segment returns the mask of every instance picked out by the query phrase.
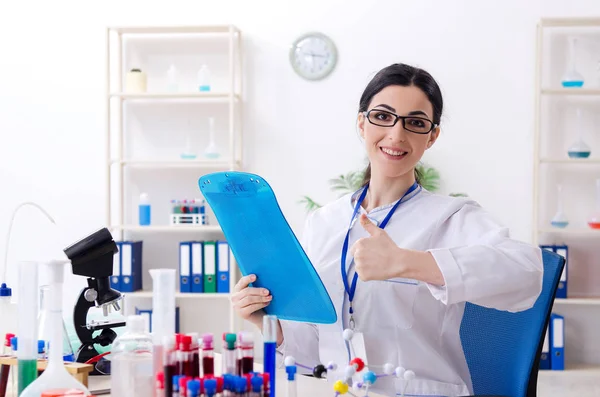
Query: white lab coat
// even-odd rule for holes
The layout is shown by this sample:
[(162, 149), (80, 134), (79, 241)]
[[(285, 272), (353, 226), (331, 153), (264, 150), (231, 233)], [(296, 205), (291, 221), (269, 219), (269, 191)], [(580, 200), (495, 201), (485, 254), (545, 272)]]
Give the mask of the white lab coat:
[[(364, 334), (368, 364), (383, 366), (386, 362), (415, 372), (416, 378), (409, 383), (406, 395), (455, 396), (472, 394), (472, 386), (459, 335), (459, 329), (466, 301), (500, 310), (521, 311), (531, 307), (541, 291), (543, 269), (540, 249), (509, 238), (509, 232), (475, 202), (467, 198), (456, 198), (434, 194), (423, 189), (418, 189), (404, 199), (384, 229), (400, 247), (431, 252), (444, 276), (445, 285), (441, 287), (420, 282), (416, 285), (379, 281), (358, 282), (353, 303), (356, 330)], [(278, 348), (283, 357), (292, 355), (298, 363), (311, 366), (336, 362), (342, 371), (348, 363), (348, 351), (342, 336), (343, 329), (348, 327), (348, 300), (341, 277), (340, 260), (342, 247), (359, 192), (349, 194), (313, 212), (307, 219), (302, 241), (302, 245), (321, 278), (335, 306), (338, 318), (337, 323), (328, 325), (282, 321), (284, 343)], [(371, 390), (391, 396), (401, 392), (405, 381), (392, 377), (379, 378)], [(378, 226), (394, 204), (376, 208), (366, 215)], [(356, 217), (349, 238), (349, 248), (359, 238), (369, 236)], [(337, 380), (340, 374), (330, 374), (329, 379)], [(349, 282), (354, 274), (353, 267), (349, 274)], [(372, 368), (377, 373), (382, 373), (382, 368)], [(347, 265), (353, 260), (348, 253)]]

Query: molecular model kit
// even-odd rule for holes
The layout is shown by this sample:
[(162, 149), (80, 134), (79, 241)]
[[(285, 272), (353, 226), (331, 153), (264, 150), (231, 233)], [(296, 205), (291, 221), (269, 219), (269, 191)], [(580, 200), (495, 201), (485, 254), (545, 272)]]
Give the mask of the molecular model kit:
[[(368, 397), (370, 388), (375, 384), (378, 379), (386, 377), (394, 377), (405, 380), (401, 396), (404, 397), (407, 387), (411, 380), (415, 378), (415, 373), (400, 366), (396, 366), (390, 363), (386, 363), (382, 365), (377, 365), (365, 364), (364, 360), (354, 354), (354, 350), (352, 346), (353, 331), (349, 329), (345, 329), (343, 333), (344, 340), (348, 342), (353, 357), (346, 366), (341, 377), (334, 382), (333, 387), (335, 397), (347, 394), (354, 397)], [(288, 382), (292, 382), (295, 380), (294, 376), (297, 371), (297, 367), (312, 371), (312, 375), (316, 378), (327, 378), (328, 372), (337, 371), (338, 365), (334, 362), (330, 362), (326, 365), (320, 364), (312, 368), (297, 362), (293, 356), (285, 356), (284, 363), (288, 377)], [(295, 385), (288, 385), (288, 397), (296, 397)], [(364, 371), (361, 381), (353, 381), (354, 376)], [(377, 373), (370, 369), (380, 369), (382, 373)], [(350, 391), (350, 385), (352, 385), (352, 391)]]

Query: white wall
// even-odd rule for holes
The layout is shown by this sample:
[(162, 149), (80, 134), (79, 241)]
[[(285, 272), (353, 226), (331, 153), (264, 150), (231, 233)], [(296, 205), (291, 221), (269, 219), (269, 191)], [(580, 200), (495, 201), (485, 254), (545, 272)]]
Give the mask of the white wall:
[[(542, 16), (599, 16), (600, 3), (592, 1), (443, 1), (258, 1), (181, 2), (111, 1), (93, 3), (72, 1), (22, 2), (4, 0), (0, 5), (0, 187), (0, 233), (5, 232), (12, 209), (22, 200), (35, 200), (47, 208), (59, 221), (59, 234), (31, 208), (18, 215), (9, 254), (10, 268), (8, 279), (16, 289), (15, 260), (56, 255), (67, 245), (104, 224), (104, 159), (104, 28), (108, 25), (235, 24), (244, 32), (247, 74), (245, 118), (246, 168), (267, 178), (276, 190), (282, 208), (295, 230), (301, 231), (305, 210), (296, 202), (305, 193), (324, 203), (336, 197), (328, 188), (328, 179), (363, 165), (363, 152), (354, 124), (359, 96), (371, 76), (379, 69), (393, 62), (404, 62), (420, 66), (431, 72), (441, 85), (445, 101), (442, 136), (424, 159), (441, 171), (444, 192), (460, 191), (469, 193), (511, 227), (515, 238), (530, 240), (535, 23)], [(288, 46), (295, 37), (309, 30), (319, 30), (331, 36), (338, 46), (341, 61), (331, 78), (319, 83), (308, 83), (295, 76), (288, 64)], [(0, 240), (0, 253), (5, 253), (5, 242)]]

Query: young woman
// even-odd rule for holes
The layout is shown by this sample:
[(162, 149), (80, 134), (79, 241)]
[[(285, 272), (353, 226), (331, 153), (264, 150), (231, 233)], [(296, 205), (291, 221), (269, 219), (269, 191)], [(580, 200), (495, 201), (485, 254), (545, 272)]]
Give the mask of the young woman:
[[(307, 220), (302, 240), (304, 249), (321, 277), (336, 308), (338, 319), (337, 324), (321, 325), (282, 321), (278, 350), (306, 365), (326, 364), (332, 360), (344, 367), (348, 363), (349, 349), (342, 336), (343, 329), (351, 328), (362, 338), (356, 343), (363, 344), (368, 363), (378, 365), (390, 363), (413, 371), (417, 377), (409, 383), (407, 395), (456, 396), (472, 394), (472, 386), (460, 339), (459, 330), (465, 302), (508, 311), (519, 311), (531, 308), (541, 291), (543, 270), (540, 248), (510, 239), (508, 230), (499, 224), (473, 200), (433, 194), (419, 186), (415, 168), (425, 151), (439, 138), (443, 101), (437, 82), (426, 71), (403, 64), (395, 64), (381, 70), (367, 86), (360, 100), (358, 125), (370, 162), (362, 188), (335, 201), (312, 213)], [(247, 287), (256, 277), (250, 274), (240, 280), (231, 299), (239, 316), (261, 327), (263, 310), (272, 299), (267, 290)], [(372, 390), (389, 395), (400, 393), (404, 381), (393, 377), (378, 379)]]

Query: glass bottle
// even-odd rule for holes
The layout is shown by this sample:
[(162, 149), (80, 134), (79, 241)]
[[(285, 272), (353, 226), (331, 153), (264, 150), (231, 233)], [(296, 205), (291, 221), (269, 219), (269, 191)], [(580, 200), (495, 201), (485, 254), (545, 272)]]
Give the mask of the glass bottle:
[(569, 37), (569, 56), (568, 67), (562, 78), (562, 86), (566, 88), (582, 87), (584, 83), (584, 79), (582, 75), (577, 70), (576, 60), (577, 56), (577, 37)]
[(583, 133), (582, 112), (580, 108), (577, 108), (576, 113), (576, 120), (575, 127), (577, 130), (578, 137), (578, 141), (569, 147), (568, 152), (568, 156), (571, 158), (587, 158), (591, 155), (591, 150), (589, 146), (583, 141)]
[[(39, 293), (40, 298), (38, 320), (38, 340), (45, 342), (46, 349), (45, 353), (47, 357), (51, 336), (51, 324), (49, 319), (50, 315), (49, 300), (49, 293), (50, 285), (45, 285), (40, 287)], [(63, 361), (67, 361), (71, 362), (75, 361), (75, 357), (72, 348), (63, 318), (62, 322), (63, 342), (63, 351), (62, 353)]]
[(588, 224), (590, 228), (595, 229), (600, 229), (600, 179), (596, 179), (596, 208), (594, 213), (592, 214), (588, 220)]
[(562, 190), (562, 185), (557, 185), (558, 196), (557, 194), (558, 200), (558, 206), (557, 211), (551, 221), (551, 225), (556, 228), (563, 228), (567, 227), (569, 223), (568, 219), (566, 215), (563, 211)]
[(153, 343), (150, 334), (145, 332), (145, 322), (143, 317), (139, 315), (127, 316), (126, 328), (125, 332), (114, 341), (111, 353), (111, 373), (119, 375), (117, 376), (111, 376), (111, 395), (115, 397), (145, 397), (153, 395)]

